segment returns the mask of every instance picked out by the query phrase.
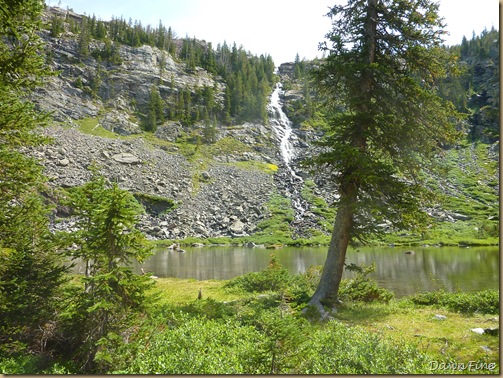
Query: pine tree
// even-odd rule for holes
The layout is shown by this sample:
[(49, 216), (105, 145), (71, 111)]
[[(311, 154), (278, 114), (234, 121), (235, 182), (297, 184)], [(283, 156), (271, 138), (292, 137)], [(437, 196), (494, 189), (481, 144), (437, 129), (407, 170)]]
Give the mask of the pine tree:
[(144, 235), (136, 227), (139, 216), (143, 210), (130, 192), (121, 189), (115, 184), (107, 184), (105, 178), (99, 174), (96, 167), (92, 165), (92, 179), (81, 187), (73, 189), (69, 194), (67, 202), (78, 219), (77, 225), (79, 230), (67, 235), (67, 241), (78, 248), (71, 253), (74, 259), (81, 259), (86, 265), (83, 290), (74, 291), (72, 303), (67, 312), (68, 330), (77, 339), (74, 346), (76, 355), (82, 366), (83, 371), (99, 372), (107, 369), (107, 358), (100, 358), (107, 354), (107, 344), (120, 337), (121, 332), (130, 325), (131, 318), (143, 311), (148, 302), (147, 290), (151, 287), (152, 281), (148, 276), (141, 276), (133, 273), (132, 265), (135, 260), (142, 262), (152, 253)]
[(325, 150), (311, 161), (320, 169), (326, 168), (335, 173), (335, 183), (340, 197), (330, 245), (319, 285), (310, 302), (324, 313), (321, 301), (330, 300), (337, 304), (339, 286), (345, 264), (346, 251), (350, 241), (356, 239), (365, 242), (367, 234), (380, 232), (375, 225), (387, 219), (396, 228), (409, 229), (421, 226), (428, 220), (424, 209), (432, 195), (421, 182), (418, 172), (422, 169), (435, 167), (435, 155), (441, 147), (453, 141), (456, 135), (453, 120), (458, 116), (451, 104), (440, 99), (435, 91), (438, 78), (445, 76), (449, 58), (441, 47), (443, 30), (443, 24), (438, 15), (438, 5), (427, 0), (349, 0), (346, 5), (336, 5), (329, 12), (333, 28), (327, 35), (328, 43), (324, 48), (329, 54), (326, 59), (314, 73), (320, 92), (327, 100), (326, 107), (329, 127), (321, 144)]
[(147, 105), (147, 117), (144, 128), (146, 131), (155, 132), (159, 123), (163, 123), (165, 119), (164, 114), (164, 104), (162, 99), (159, 93), (158, 87), (154, 84), (150, 89), (149, 99)]
[(89, 45), (91, 38), (91, 30), (89, 21), (87, 17), (83, 16), (81, 21), (79, 38), (78, 41), (78, 54), (80, 59), (84, 59), (88, 57), (90, 53), (89, 49)]
[(51, 37), (59, 37), (60, 34), (65, 31), (64, 26), (64, 20), (60, 17), (55, 15), (51, 17), (51, 24), (50, 33)]
[(216, 142), (217, 138), (217, 136), (216, 119), (211, 120), (206, 108), (204, 110), (203, 118), (204, 122), (203, 135), (203, 139), (204, 143), (211, 144)]
[(42, 336), (46, 325), (53, 321), (59, 305), (60, 286), (64, 280), (66, 270), (58, 253), (48, 224), (50, 211), (41, 194), (47, 191), (41, 167), (35, 160), (22, 153), (23, 148), (40, 145), (46, 140), (34, 131), (39, 127), (45, 125), (48, 119), (47, 115), (36, 111), (32, 103), (26, 100), (26, 94), (41, 83), (43, 78), (50, 74), (44, 63), (44, 46), (38, 35), (41, 27), (42, 2), (33, 0), (13, 1), (0, 0), (0, 90), (0, 352), (15, 353), (28, 346), (34, 352), (43, 352)]

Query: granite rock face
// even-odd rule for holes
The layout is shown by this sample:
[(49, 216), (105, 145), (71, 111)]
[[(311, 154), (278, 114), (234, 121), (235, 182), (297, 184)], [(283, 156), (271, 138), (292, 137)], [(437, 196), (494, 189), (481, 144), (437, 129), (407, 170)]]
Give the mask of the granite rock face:
[[(272, 195), (280, 195), (290, 201), (296, 217), (289, 225), (297, 237), (309, 237), (313, 229), (326, 233), (319, 209), (304, 198), (308, 179), (311, 183), (311, 195), (330, 204), (337, 203), (338, 195), (328, 174), (321, 172), (310, 172), (300, 166), (301, 160), (318, 152), (313, 142), (321, 136), (320, 132), (293, 123), (291, 140), (296, 155), (288, 168), (284, 163), (279, 146), (270, 123), (250, 122), (229, 126), (217, 125), (217, 138), (238, 141), (245, 150), (229, 150), (214, 154), (204, 163), (183, 152), (177, 141), (191, 133), (180, 122), (168, 121), (158, 127), (154, 135), (143, 134), (137, 114), (146, 105), (152, 85), (156, 85), (167, 108), (180, 91), (195, 92), (205, 86), (213, 88), (216, 103), (224, 104), (225, 81), (199, 68), (187, 72), (185, 64), (176, 61), (168, 54), (150, 46), (133, 47), (119, 46), (120, 64), (103, 63), (90, 56), (86, 58), (78, 57), (78, 37), (67, 31), (58, 38), (52, 38), (46, 30), (42, 36), (46, 42), (49, 64), (58, 74), (47, 79), (46, 84), (34, 93), (32, 99), (40, 109), (51, 112), (56, 123), (43, 131), (52, 139), (52, 143), (29, 151), (44, 166), (50, 185), (56, 188), (67, 188), (82, 185), (90, 178), (89, 166), (96, 163), (106, 178), (133, 193), (146, 210), (140, 221), (140, 228), (152, 239), (182, 239), (188, 237), (206, 238), (223, 236), (232, 237), (251, 235), (256, 232), (261, 221), (269, 219), (271, 215), (267, 205)], [(54, 215), (53, 229), (72, 230), (75, 224), (69, 209), (59, 205)], [(78, 126), (82, 119), (91, 119), (99, 126), (114, 133), (114, 138), (99, 137), (81, 132)], [(447, 211), (439, 207), (430, 210), (430, 215), (440, 221), (450, 222), (470, 220), (466, 215)], [(293, 119), (286, 110), (303, 99), (303, 91), (293, 86), (282, 94), (283, 110)], [(281, 81), (293, 80), (295, 63), (283, 63), (277, 71)], [(457, 188), (448, 182), (439, 182), (440, 190), (449, 195), (457, 195)], [(490, 149), (491, 159), (498, 160), (499, 143)], [(103, 42), (91, 41), (90, 51), (103, 49)], [(268, 165), (278, 169), (273, 174), (257, 168)], [(382, 224), (383, 229), (388, 230), (390, 225)], [(464, 171), (471, 167), (460, 166)], [(75, 19), (81, 16), (71, 13)]]

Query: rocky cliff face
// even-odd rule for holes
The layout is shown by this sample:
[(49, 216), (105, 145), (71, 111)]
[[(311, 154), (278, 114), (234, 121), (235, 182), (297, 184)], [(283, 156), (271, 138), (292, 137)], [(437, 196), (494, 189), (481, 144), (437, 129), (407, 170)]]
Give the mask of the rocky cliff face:
[[(273, 192), (288, 195), (288, 187), (282, 162), (270, 125), (261, 123), (248, 123), (226, 127), (218, 125), (217, 139), (235, 139), (241, 148), (214, 154), (205, 160), (201, 169), (201, 161), (178, 151), (177, 139), (187, 131), (178, 122), (167, 122), (157, 128), (153, 144), (141, 129), (135, 111), (148, 102), (150, 86), (155, 83), (168, 107), (170, 96), (184, 90), (194, 91), (207, 85), (215, 90), (215, 101), (222, 102), (226, 84), (218, 77), (198, 68), (193, 72), (188, 73), (184, 64), (176, 61), (168, 54), (150, 46), (133, 47), (120, 46), (119, 52), (121, 64), (105, 64), (90, 56), (84, 59), (78, 53), (78, 37), (67, 31), (55, 39), (46, 30), (43, 35), (47, 45), (47, 52), (51, 67), (58, 74), (48, 79), (46, 85), (33, 93), (33, 100), (42, 110), (52, 112), (55, 124), (43, 131), (53, 139), (52, 143), (32, 152), (45, 167), (52, 186), (65, 188), (81, 185), (90, 177), (88, 166), (92, 163), (98, 164), (106, 177), (134, 193), (147, 210), (141, 221), (141, 227), (151, 238), (168, 239), (195, 237), (242, 236), (252, 234), (260, 222), (271, 215), (266, 205)], [(54, 225), (57, 229), (71, 229), (75, 223), (65, 209), (59, 208)], [(260, 168), (261, 163), (279, 167), (276, 177)], [(98, 50), (104, 47), (102, 42), (91, 41), (89, 50)], [(94, 125), (86, 134), (80, 126), (83, 121)], [(114, 132), (97, 136), (93, 131), (103, 129)], [(315, 218), (305, 226), (316, 226)]]
[[(313, 153), (312, 143), (318, 136), (315, 131), (301, 128), (294, 123), (292, 140), (297, 156), (290, 164), (302, 180), (292, 179), (289, 168), (285, 166), (271, 124), (261, 122), (238, 124), (227, 127), (217, 124), (216, 143), (210, 146), (199, 146), (195, 140), (187, 142), (188, 138), (200, 132), (204, 125), (196, 125), (189, 131), (177, 122), (167, 122), (159, 126), (154, 135), (142, 131), (137, 113), (148, 101), (150, 88), (155, 82), (167, 107), (171, 106), (170, 98), (181, 91), (195, 92), (205, 86), (214, 88), (216, 102), (224, 102), (225, 84), (222, 79), (199, 68), (188, 72), (184, 64), (176, 61), (168, 54), (150, 46), (132, 47), (120, 46), (119, 53), (121, 64), (102, 63), (91, 56), (85, 59), (78, 56), (78, 37), (67, 31), (58, 38), (52, 38), (47, 31), (42, 34), (47, 44), (48, 60), (57, 75), (48, 79), (46, 85), (33, 94), (33, 100), (41, 109), (52, 112), (55, 122), (44, 131), (54, 142), (31, 152), (44, 165), (52, 187), (71, 187), (81, 185), (89, 178), (88, 166), (94, 161), (108, 179), (131, 191), (143, 205), (146, 211), (141, 220), (141, 228), (151, 239), (182, 239), (190, 236), (203, 238), (224, 236), (233, 237), (253, 234), (261, 222), (271, 217), (271, 209), (267, 207), (272, 195), (278, 194), (289, 200), (293, 209), (301, 208), (301, 215), (289, 224), (296, 236), (309, 237), (313, 231), (327, 234), (333, 218), (326, 219), (327, 209), (338, 198), (327, 177), (314, 177), (300, 168), (298, 163), (304, 157)], [(71, 229), (75, 223), (67, 209), (59, 207), (54, 218), (55, 229)], [(304, 98), (299, 86), (292, 85), (281, 95), (288, 115), (288, 105)], [(432, 215), (442, 221), (454, 222), (460, 219), (459, 215), (439, 208), (432, 210)], [(293, 81), (294, 70), (292, 62), (280, 65), (278, 75), (281, 81)], [(90, 49), (103, 49), (103, 42), (91, 41)], [(263, 167), (277, 167), (274, 173)], [(492, 181), (497, 172), (486, 180)]]
[[(49, 31), (44, 31), (43, 36), (46, 43), (51, 67), (58, 75), (49, 79), (46, 85), (36, 92), (33, 99), (43, 110), (53, 112), (54, 120), (68, 122), (88, 117), (97, 117), (105, 128), (123, 135), (141, 132), (138, 122), (133, 115), (137, 108), (146, 104), (152, 84), (156, 83), (163, 98), (168, 99), (171, 94), (187, 89), (193, 92), (198, 88), (209, 86), (217, 89), (216, 101), (222, 101), (224, 85), (202, 69), (190, 74), (186, 70), (183, 64), (175, 62), (170, 55), (150, 46), (133, 47), (121, 45), (119, 49), (121, 64), (102, 63), (91, 57), (83, 59), (79, 57), (77, 37), (70, 32), (66, 32), (57, 38), (50, 37)], [(103, 42), (91, 41), (89, 50), (100, 50), (105, 46)]]

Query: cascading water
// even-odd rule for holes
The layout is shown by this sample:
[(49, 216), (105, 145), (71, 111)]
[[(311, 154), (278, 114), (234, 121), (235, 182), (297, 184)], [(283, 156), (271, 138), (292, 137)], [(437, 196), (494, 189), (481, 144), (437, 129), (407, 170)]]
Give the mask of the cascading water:
[(300, 194), (300, 188), (302, 187), (303, 179), (297, 175), (292, 166), (292, 161), (295, 157), (295, 149), (292, 140), (294, 135), (292, 133), (292, 123), (282, 109), (281, 95), (283, 91), (281, 83), (277, 83), (275, 88), (270, 98), (270, 102), (268, 106), (269, 120), (275, 134), (280, 150), (282, 159), (288, 172), (287, 176), (285, 177), (287, 194), (291, 199), (296, 213), (296, 219), (300, 220), (305, 211), (305, 207), (304, 202)]
[(282, 109), (282, 105), (280, 95), (283, 92), (281, 83), (277, 83), (275, 88), (271, 96), (268, 111), (270, 118), (270, 122), (275, 134), (280, 147), (282, 158), (288, 170), (295, 179), (302, 181), (302, 178), (297, 175), (291, 166), (291, 162), (295, 155), (295, 150), (291, 141), (292, 135), (291, 121), (288, 118)]

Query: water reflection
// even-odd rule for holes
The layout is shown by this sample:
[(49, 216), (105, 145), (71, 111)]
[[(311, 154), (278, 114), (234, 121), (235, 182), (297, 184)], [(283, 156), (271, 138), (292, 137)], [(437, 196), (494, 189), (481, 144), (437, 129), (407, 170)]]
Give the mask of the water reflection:
[[(348, 251), (347, 263), (364, 264), (369, 265), (375, 261), (376, 271), (373, 276), (382, 286), (394, 291), (397, 296), (409, 295), (419, 291), (435, 290), (441, 288), (450, 291), (472, 291), (499, 287), (499, 251), (497, 247), (489, 248), (415, 248), (415, 255), (404, 255), (405, 248), (364, 248)], [(271, 253), (275, 254), (281, 263), (292, 273), (304, 272), (312, 265), (322, 265), (325, 261), (327, 248), (285, 248), (278, 250), (253, 249), (240, 247), (207, 247), (205, 248), (187, 248), (185, 253), (164, 249), (158, 249), (155, 255), (142, 265), (144, 269), (160, 277), (194, 278), (199, 280), (214, 279), (228, 279), (249, 272), (262, 270), (268, 265)], [(351, 273), (345, 273), (345, 277), (349, 277)]]

